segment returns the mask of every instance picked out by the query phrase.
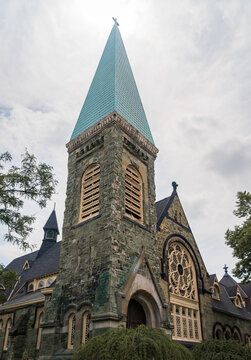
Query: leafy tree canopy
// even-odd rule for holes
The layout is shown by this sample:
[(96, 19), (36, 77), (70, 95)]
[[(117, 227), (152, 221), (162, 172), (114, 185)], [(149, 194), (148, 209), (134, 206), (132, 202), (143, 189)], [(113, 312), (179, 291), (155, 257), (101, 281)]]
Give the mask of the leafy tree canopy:
[(237, 278), (242, 279), (243, 283), (251, 281), (251, 193), (245, 191), (243, 192), (237, 192), (237, 198), (236, 205), (237, 209), (233, 212), (237, 217), (245, 219), (242, 224), (235, 226), (234, 230), (227, 230), (225, 236), (227, 246), (228, 244), (233, 250), (233, 255), (239, 259), (240, 259), (236, 264), (233, 273)]
[(93, 338), (81, 349), (73, 357), (74, 360), (143, 360), (191, 360), (192, 356), (188, 349), (180, 344), (171, 341), (163, 330), (151, 328), (142, 325), (135, 329), (118, 328), (116, 329), (107, 331), (100, 335)]
[(200, 359), (207, 360), (249, 360), (251, 356), (251, 348), (243, 344), (239, 344), (236, 340), (222, 340), (212, 339), (201, 343), (197, 345), (192, 349), (193, 359), (196, 360), (202, 360)]
[(1, 263), (0, 266), (0, 304), (5, 302), (7, 299), (7, 297), (4, 291), (7, 291), (12, 289), (14, 284), (19, 280), (17, 274), (14, 270), (4, 271), (4, 267)]
[(17, 245), (24, 250), (31, 247), (27, 239), (27, 238), (33, 229), (32, 225), (35, 220), (34, 216), (23, 215), (20, 211), (23, 207), (25, 199), (34, 201), (42, 208), (46, 206), (47, 200), (51, 199), (52, 194), (55, 193), (55, 187), (57, 183), (52, 172), (53, 168), (45, 163), (37, 163), (37, 159), (33, 154), (29, 154), (27, 150), (22, 156), (21, 164), (19, 167), (10, 164), (12, 159), (11, 153), (7, 152), (0, 154), (0, 224), (7, 225), (7, 232), (3, 239)]

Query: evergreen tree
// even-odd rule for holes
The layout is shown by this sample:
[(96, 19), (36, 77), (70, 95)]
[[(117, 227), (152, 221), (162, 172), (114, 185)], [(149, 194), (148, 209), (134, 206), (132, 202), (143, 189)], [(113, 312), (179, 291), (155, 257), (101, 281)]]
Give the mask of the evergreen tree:
[(152, 360), (192, 360), (192, 355), (185, 347), (180, 344), (172, 342), (162, 329), (149, 328), (141, 324), (137, 329), (132, 329), (120, 328), (108, 331), (91, 339), (87, 344), (74, 355), (73, 359), (76, 360)]
[(243, 192), (237, 192), (237, 198), (236, 205), (237, 209), (233, 213), (238, 217), (244, 219), (242, 225), (235, 226), (234, 230), (227, 230), (225, 236), (227, 246), (228, 244), (233, 250), (233, 255), (239, 259), (240, 259), (236, 264), (233, 273), (237, 278), (241, 279), (245, 283), (251, 281), (251, 194), (245, 191)]
[(45, 207), (47, 202), (55, 191), (55, 187), (57, 183), (52, 172), (53, 168), (45, 163), (37, 163), (36, 157), (27, 151), (23, 154), (20, 167), (12, 165), (8, 166), (12, 159), (12, 157), (9, 152), (7, 152), (0, 154), (0, 224), (7, 226), (7, 232), (4, 236), (4, 240), (8, 241), (19, 246), (21, 249), (26, 249), (31, 247), (27, 239), (32, 230), (31, 224), (35, 221), (35, 217), (21, 214), (20, 210), (23, 208), (24, 203), (24, 199), (35, 201), (41, 208)]

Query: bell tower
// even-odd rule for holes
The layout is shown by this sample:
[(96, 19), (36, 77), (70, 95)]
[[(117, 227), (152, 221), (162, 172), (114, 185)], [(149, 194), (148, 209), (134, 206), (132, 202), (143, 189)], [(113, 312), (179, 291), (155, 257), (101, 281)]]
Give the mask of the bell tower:
[[(115, 21), (69, 143), (66, 145), (69, 152), (67, 192), (60, 263), (60, 272), (54, 292), (47, 299), (43, 333), (44, 344), (51, 339), (51, 332), (55, 334), (54, 347), (73, 349), (86, 341), (83, 331), (91, 337), (107, 329), (121, 325), (133, 327), (141, 323), (154, 327), (163, 327), (169, 334), (166, 299), (159, 285), (161, 256), (158, 252), (156, 233), (155, 189), (154, 178), (154, 162), (158, 151), (155, 146), (116, 20)], [(83, 329), (83, 322), (88, 312), (88, 327), (86, 321)], [(44, 355), (48, 353), (42, 343)]]

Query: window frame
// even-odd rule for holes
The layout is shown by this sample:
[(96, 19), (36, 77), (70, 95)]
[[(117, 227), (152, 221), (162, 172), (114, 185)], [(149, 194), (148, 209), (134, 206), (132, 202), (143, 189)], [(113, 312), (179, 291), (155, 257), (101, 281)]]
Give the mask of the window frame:
[(130, 164), (126, 168), (125, 173), (125, 177), (124, 181), (125, 187), (124, 196), (125, 216), (129, 218), (134, 221), (139, 222), (141, 225), (143, 222), (143, 183), (141, 174), (137, 168)]

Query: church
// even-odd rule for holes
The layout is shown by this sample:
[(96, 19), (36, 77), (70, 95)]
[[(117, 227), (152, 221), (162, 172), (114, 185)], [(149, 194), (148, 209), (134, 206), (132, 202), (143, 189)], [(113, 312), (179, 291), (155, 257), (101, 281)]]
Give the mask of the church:
[(158, 151), (155, 145), (137, 88), (118, 26), (115, 21), (70, 140), (66, 146), (69, 154), (67, 190), (62, 235), (62, 241), (58, 241), (59, 231), (55, 210), (50, 215), (44, 227), (44, 236), (40, 249), (13, 260), (6, 268), (16, 270), (20, 279), (9, 293), (0, 283), (0, 292), (5, 292), (9, 300), (0, 306), (0, 359), (21, 359), (24, 353), (33, 358), (42, 360), (57, 359), (71, 359), (73, 352), (90, 339), (106, 330), (120, 326), (135, 328), (140, 324), (161, 329), (174, 340), (190, 347), (197, 343), (211, 338), (224, 339), (232, 338), (251, 345), (251, 284), (238, 284), (226, 271), (220, 281), (214, 273), (209, 276), (179, 198), (176, 183), (172, 182), (173, 192), (160, 201), (155, 202), (154, 164)]

